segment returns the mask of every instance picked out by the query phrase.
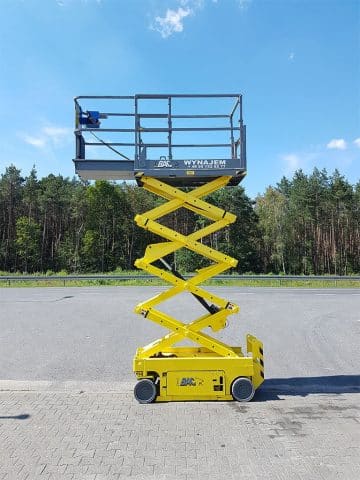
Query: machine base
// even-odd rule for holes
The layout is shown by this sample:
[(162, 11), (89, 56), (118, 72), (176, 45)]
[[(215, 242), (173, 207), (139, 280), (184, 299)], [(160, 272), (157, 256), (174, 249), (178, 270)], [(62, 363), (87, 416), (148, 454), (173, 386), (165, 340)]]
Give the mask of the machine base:
[[(264, 380), (263, 344), (253, 336), (247, 335), (248, 356), (244, 356), (240, 347), (230, 347), (235, 355), (230, 357), (223, 357), (203, 347), (172, 347), (151, 357), (144, 357), (144, 352), (142, 348), (138, 349), (133, 363), (134, 371), (139, 381), (135, 388), (135, 396), (140, 403), (176, 401), (226, 401), (230, 400), (247, 401), (251, 400), (255, 391)], [(150, 381), (154, 386), (151, 390)]]

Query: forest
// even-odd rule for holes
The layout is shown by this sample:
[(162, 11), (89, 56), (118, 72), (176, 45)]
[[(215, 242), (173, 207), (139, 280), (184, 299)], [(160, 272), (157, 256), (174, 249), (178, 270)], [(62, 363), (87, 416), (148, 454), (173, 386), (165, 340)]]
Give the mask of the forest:
[[(135, 259), (143, 255), (146, 245), (162, 240), (136, 226), (133, 220), (136, 213), (141, 213), (159, 204), (161, 200), (134, 184), (99, 181), (92, 184), (73, 178), (51, 175), (38, 179), (35, 166), (25, 178), (13, 164), (0, 175), (0, 270), (4, 272), (43, 273), (59, 272), (76, 273), (132, 270)], [(324, 274), (350, 275), (360, 273), (360, 181), (354, 186), (336, 170), (331, 174), (315, 169), (310, 175), (299, 169), (291, 178), (282, 178), (276, 186), (269, 186), (263, 194), (254, 199), (249, 198), (241, 186), (225, 188), (209, 196), (208, 200), (237, 215), (237, 221), (226, 229), (204, 238), (203, 242), (238, 259), (237, 273), (258, 273), (319, 275)], [(186, 234), (204, 225), (204, 219), (183, 208), (162, 219), (163, 223)], [(170, 260), (180, 272), (191, 272), (204, 265), (204, 259), (183, 248)]]

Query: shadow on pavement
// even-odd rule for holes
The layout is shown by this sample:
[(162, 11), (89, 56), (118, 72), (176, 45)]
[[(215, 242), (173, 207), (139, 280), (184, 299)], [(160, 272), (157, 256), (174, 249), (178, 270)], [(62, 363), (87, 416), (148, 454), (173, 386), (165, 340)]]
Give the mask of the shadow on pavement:
[(5, 419), (23, 420), (30, 418), (30, 415), (28, 414), (19, 414), (21, 415), (13, 416), (0, 416), (0, 420)]
[(255, 402), (259, 402), (273, 400), (281, 400), (278, 395), (285, 396), (306, 396), (312, 394), (333, 394), (356, 393), (360, 393), (360, 375), (338, 375), (334, 376), (305, 377), (279, 378), (266, 379), (262, 386), (258, 390), (253, 400)]

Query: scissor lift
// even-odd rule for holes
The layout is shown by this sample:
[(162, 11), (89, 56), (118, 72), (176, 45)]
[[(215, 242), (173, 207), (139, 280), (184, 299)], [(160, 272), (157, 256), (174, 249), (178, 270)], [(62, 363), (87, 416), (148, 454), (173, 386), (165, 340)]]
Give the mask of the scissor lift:
[[(135, 312), (169, 330), (167, 335), (137, 350), (133, 362), (133, 369), (138, 379), (134, 392), (135, 398), (141, 403), (188, 400), (226, 400), (249, 401), (264, 379), (263, 345), (256, 337), (247, 334), (247, 354), (238, 346), (230, 346), (203, 331), (207, 326), (215, 333), (226, 326), (228, 316), (239, 312), (239, 306), (200, 287), (203, 282), (237, 265), (237, 260), (202, 243), (203, 238), (226, 227), (237, 219), (234, 215), (206, 202), (203, 198), (225, 186), (238, 184), (246, 174), (246, 131), (242, 116), (242, 95), (224, 94), (220, 95), (139, 95), (124, 97), (79, 97), (75, 99), (76, 121), (76, 156), (74, 160), (77, 173), (85, 179), (135, 179), (139, 186), (168, 201), (134, 218), (137, 225), (163, 238), (163, 242), (148, 245), (143, 258), (136, 260), (135, 266), (170, 283), (170, 288), (136, 306)], [(159, 304), (183, 292), (188, 292), (205, 308), (206, 313), (195, 320), (184, 323), (158, 309)], [(183, 207), (210, 220), (204, 227), (186, 236), (162, 224), (157, 220)], [(168, 258), (181, 248), (186, 248), (209, 259), (210, 265), (197, 271), (195, 275), (186, 279), (169, 264)], [(94, 147), (110, 150), (113, 158), (93, 158), (87, 154)], [(115, 106), (116, 112), (94, 110), (93, 104), (102, 105), (106, 102)], [(191, 340), (196, 346), (173, 346), (184, 340)], [(129, 111), (118, 110), (118, 103), (127, 102)], [(205, 137), (200, 144), (194, 140), (203, 133)], [(109, 123), (104, 129), (101, 125), (103, 118)], [(192, 113), (197, 108), (202, 108), (202, 114)], [(91, 110), (84, 107), (90, 100)], [(129, 118), (135, 122), (129, 129)], [(199, 152), (205, 152), (199, 157), (194, 156)]]

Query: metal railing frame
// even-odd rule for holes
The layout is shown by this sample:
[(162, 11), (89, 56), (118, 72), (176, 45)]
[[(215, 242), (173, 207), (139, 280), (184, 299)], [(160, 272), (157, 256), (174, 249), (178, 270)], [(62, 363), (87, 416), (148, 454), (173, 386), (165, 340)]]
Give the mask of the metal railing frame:
[[(134, 133), (135, 137), (134, 142), (106, 142), (110, 147), (123, 146), (133, 146), (135, 150), (135, 162), (139, 160), (141, 148), (168, 148), (168, 159), (173, 159), (173, 148), (196, 148), (229, 147), (232, 159), (240, 158), (246, 168), (246, 153), (245, 149), (246, 127), (243, 122), (242, 94), (139, 94), (132, 96), (78, 96), (74, 98), (76, 115), (75, 134), (80, 135), (86, 132), (101, 132)], [(82, 126), (79, 121), (82, 110), (79, 100), (89, 100), (134, 100), (134, 112), (99, 112), (103, 116), (134, 117), (134, 128), (92, 128)], [(229, 114), (206, 114), (178, 115), (172, 113), (172, 100), (176, 98), (234, 98), (235, 102)], [(198, 143), (192, 144), (180, 143), (172, 144), (172, 132), (195, 132), (230, 131), (230, 143)], [(201, 119), (220, 118), (229, 120), (229, 127), (173, 127), (173, 119)], [(140, 100), (168, 100), (168, 113), (156, 114), (141, 113), (139, 106)], [(167, 118), (168, 124), (166, 128), (142, 128), (140, 124), (140, 118)], [(143, 143), (141, 133), (157, 133), (168, 133), (168, 143)], [(85, 141), (84, 146), (102, 146), (102, 143)], [(235, 114), (239, 115), (236, 121), (239, 125), (234, 125), (234, 118)]]
[[(158, 279), (154, 276), (141, 274), (141, 275), (134, 274), (136, 275), (73, 275), (59, 276), (53, 275), (49, 276), (43, 275), (23, 275), (19, 276), (13, 275), (8, 275), (0, 276), (0, 281), (6, 282), (11, 286), (11, 282), (42, 281), (60, 281), (65, 285), (67, 281), (114, 281), (143, 280), (147, 280)], [(276, 280), (279, 281), (279, 286), (288, 281), (294, 280), (301, 281), (333, 281), (337, 286), (337, 282), (347, 280), (360, 282), (360, 276), (292, 276), (274, 275), (270, 276), (266, 275), (220, 275), (213, 277), (213, 280), (229, 280), (266, 281)], [(192, 275), (185, 275), (185, 278), (191, 278)]]

